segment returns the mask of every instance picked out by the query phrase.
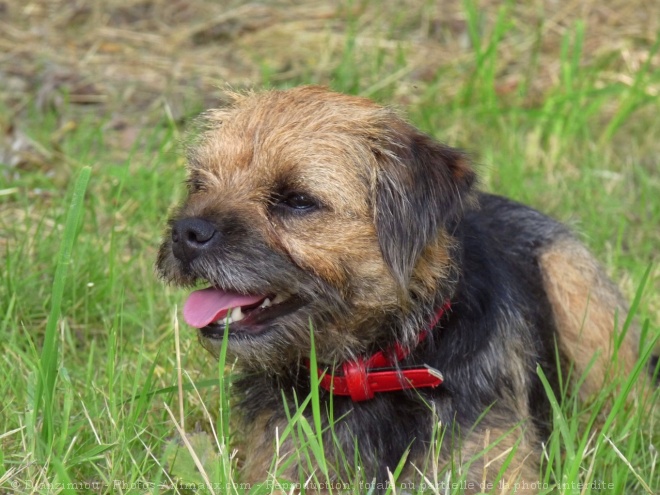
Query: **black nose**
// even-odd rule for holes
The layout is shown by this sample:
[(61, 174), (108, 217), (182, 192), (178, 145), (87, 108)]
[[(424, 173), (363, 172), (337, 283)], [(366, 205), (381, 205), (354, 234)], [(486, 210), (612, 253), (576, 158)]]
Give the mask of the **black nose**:
[(206, 220), (199, 218), (185, 218), (175, 222), (172, 228), (171, 239), (172, 237), (172, 250), (175, 257), (182, 261), (190, 262), (200, 254), (213, 246), (219, 241), (220, 235), (213, 224)]

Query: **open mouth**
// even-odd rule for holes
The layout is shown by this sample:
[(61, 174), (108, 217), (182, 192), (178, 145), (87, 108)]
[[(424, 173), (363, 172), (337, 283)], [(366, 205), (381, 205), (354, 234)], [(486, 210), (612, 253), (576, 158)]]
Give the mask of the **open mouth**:
[(262, 295), (246, 295), (228, 292), (214, 287), (204, 289), (192, 292), (184, 305), (183, 314), (185, 321), (191, 326), (199, 329), (204, 337), (222, 339), (226, 325), (229, 325), (230, 334), (242, 333), (246, 334), (257, 335), (265, 331), (273, 320), (290, 313), (302, 306), (302, 302), (298, 297), (286, 293)]

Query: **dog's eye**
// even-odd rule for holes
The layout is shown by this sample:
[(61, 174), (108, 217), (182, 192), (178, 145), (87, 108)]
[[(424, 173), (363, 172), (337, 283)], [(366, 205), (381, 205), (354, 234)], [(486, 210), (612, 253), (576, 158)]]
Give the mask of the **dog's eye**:
[(317, 209), (319, 206), (318, 202), (312, 197), (304, 193), (295, 192), (278, 195), (274, 202), (276, 206), (285, 208), (294, 212), (299, 213), (309, 212)]
[(315, 207), (316, 203), (308, 196), (304, 194), (295, 193), (285, 197), (282, 201), (282, 204), (295, 209), (300, 210), (304, 210)]
[(186, 181), (189, 191), (193, 193), (203, 191), (205, 188), (204, 184), (200, 177), (192, 175)]

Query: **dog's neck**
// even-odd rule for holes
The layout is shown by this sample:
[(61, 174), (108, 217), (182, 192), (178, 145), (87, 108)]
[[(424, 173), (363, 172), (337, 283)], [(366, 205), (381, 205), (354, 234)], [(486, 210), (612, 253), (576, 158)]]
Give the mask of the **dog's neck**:
[[(397, 364), (411, 354), (414, 347), (405, 347), (398, 343), (383, 351), (379, 351), (368, 357), (358, 357), (357, 359), (345, 362), (339, 367), (340, 373), (335, 373), (336, 369), (322, 368), (317, 368), (319, 386), (335, 395), (348, 396), (355, 402), (372, 399), (377, 393), (439, 386), (443, 381), (443, 376), (439, 371), (426, 365), (415, 367), (402, 367)], [(415, 346), (424, 341), (430, 331), (434, 329), (441, 318), (450, 308), (450, 302), (446, 301), (444, 305), (436, 311), (432, 320), (428, 326), (420, 331)], [(308, 360), (307, 365), (312, 372), (312, 366)]]

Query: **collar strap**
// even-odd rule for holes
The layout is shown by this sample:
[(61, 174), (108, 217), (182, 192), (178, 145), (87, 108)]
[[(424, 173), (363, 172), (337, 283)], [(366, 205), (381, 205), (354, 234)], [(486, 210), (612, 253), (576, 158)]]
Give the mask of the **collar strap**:
[[(379, 351), (365, 359), (360, 357), (355, 360), (346, 362), (341, 366), (341, 375), (330, 374), (328, 370), (318, 369), (320, 386), (335, 395), (348, 396), (355, 402), (368, 400), (373, 398), (376, 392), (385, 392), (416, 388), (436, 387), (443, 383), (443, 376), (439, 371), (426, 365), (419, 367), (396, 367), (397, 363), (406, 358), (412, 350), (397, 343), (385, 351)], [(425, 340), (430, 330), (434, 328), (444, 313), (450, 309), (450, 304), (448, 300), (442, 307), (437, 310), (429, 326), (420, 332), (416, 345)]]

